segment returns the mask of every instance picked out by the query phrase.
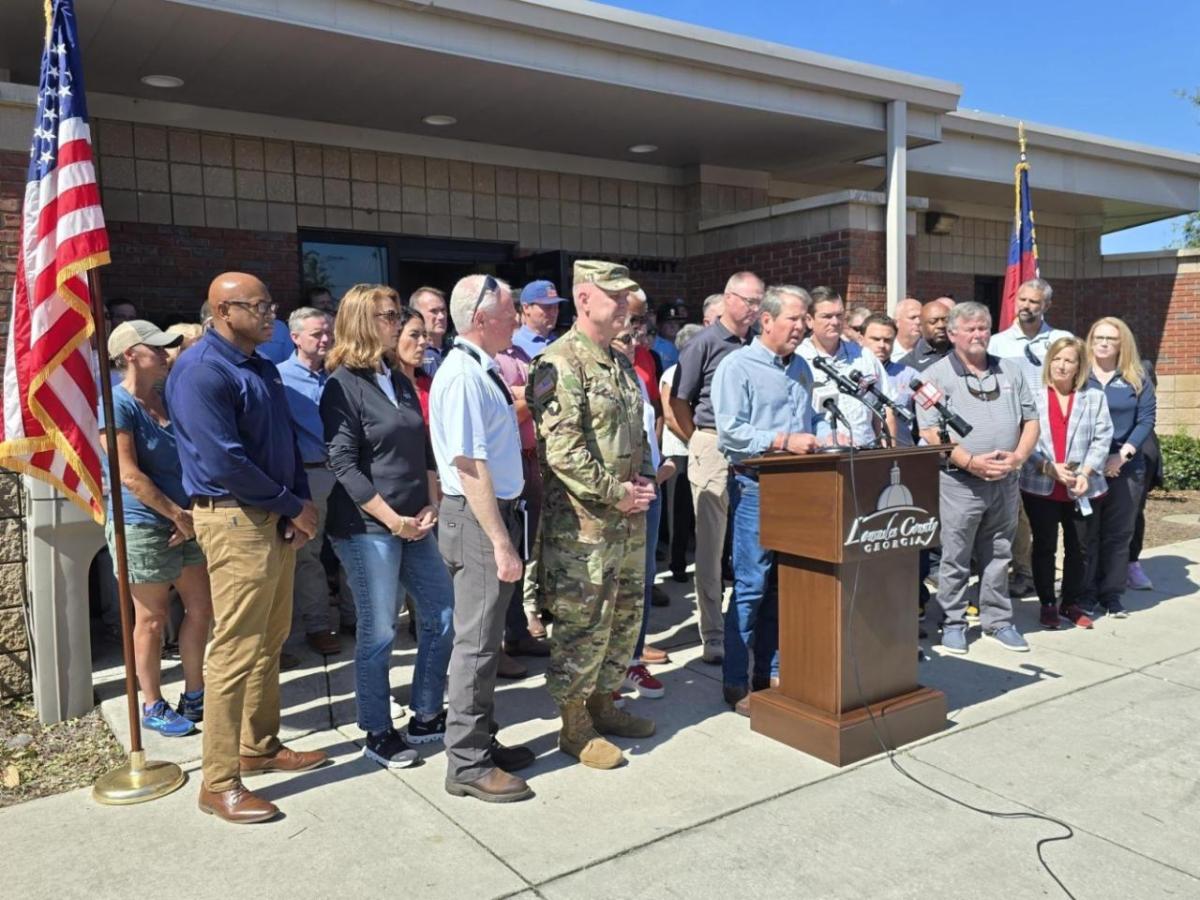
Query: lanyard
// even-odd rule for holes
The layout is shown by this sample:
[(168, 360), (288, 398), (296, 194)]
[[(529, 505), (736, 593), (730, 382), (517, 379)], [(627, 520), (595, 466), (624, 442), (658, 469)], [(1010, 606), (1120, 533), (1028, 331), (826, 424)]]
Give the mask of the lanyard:
[(514, 401), (511, 392), (506, 384), (500, 376), (494, 369), (484, 366), (481, 356), (472, 348), (462, 343), (456, 341), (453, 348), (464, 352), (468, 354), (484, 369), (486, 373), (498, 387), (505, 398), (508, 405), (513, 407)]

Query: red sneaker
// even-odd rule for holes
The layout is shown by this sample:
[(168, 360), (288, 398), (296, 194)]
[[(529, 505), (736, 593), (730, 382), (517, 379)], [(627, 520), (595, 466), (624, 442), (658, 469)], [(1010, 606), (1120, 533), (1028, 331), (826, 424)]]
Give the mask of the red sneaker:
[(1075, 604), (1065, 605), (1061, 608), (1061, 616), (1069, 620), (1077, 627), (1088, 629), (1093, 628), (1093, 621), (1081, 607)]
[(662, 683), (651, 675), (644, 665), (636, 665), (628, 668), (623, 684), (624, 688), (637, 691), (639, 696), (643, 698), (661, 698), (665, 693), (665, 688)]
[(1054, 605), (1042, 605), (1040, 615), (1040, 623), (1043, 628), (1050, 629), (1058, 629), (1060, 620), (1058, 610)]

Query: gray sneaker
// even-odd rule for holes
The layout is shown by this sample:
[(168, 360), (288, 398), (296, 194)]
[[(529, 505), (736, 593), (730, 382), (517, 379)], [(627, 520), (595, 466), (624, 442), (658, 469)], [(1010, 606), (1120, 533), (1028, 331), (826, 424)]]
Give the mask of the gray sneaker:
[(1030, 648), (1026, 641), (1014, 625), (1007, 624), (991, 632), (986, 632), (987, 636), (999, 642), (1005, 649), (1016, 652), (1028, 652)]
[(943, 649), (948, 652), (964, 656), (968, 651), (967, 630), (965, 625), (959, 625), (945, 624), (941, 642)]

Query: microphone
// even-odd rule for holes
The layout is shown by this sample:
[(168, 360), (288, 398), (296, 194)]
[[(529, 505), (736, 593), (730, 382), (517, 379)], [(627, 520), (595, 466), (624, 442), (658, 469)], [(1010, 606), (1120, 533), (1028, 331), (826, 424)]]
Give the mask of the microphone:
[(848, 374), (849, 378), (855, 383), (862, 398), (871, 397), (862, 401), (877, 410), (882, 405), (892, 409), (897, 416), (907, 423), (911, 423), (914, 418), (913, 413), (905, 407), (896, 403), (879, 390), (876, 379), (872, 376), (865, 376), (856, 370), (851, 370)]
[(827, 397), (822, 404), (822, 408), (836, 421), (842, 424), (849, 435), (853, 436), (853, 429), (849, 421), (837, 406), (836, 398), (832, 397)]
[(946, 424), (964, 438), (972, 431), (973, 427), (956, 414), (951, 411), (942, 403), (943, 393), (935, 385), (923, 381), (919, 378), (913, 378), (909, 386), (914, 392), (914, 401), (920, 405), (922, 409), (935, 409), (942, 417)]
[(831, 362), (820, 356), (815, 356), (812, 362), (815, 367), (828, 376), (837, 386), (840, 392), (856, 397), (860, 393), (859, 386), (840, 372)]

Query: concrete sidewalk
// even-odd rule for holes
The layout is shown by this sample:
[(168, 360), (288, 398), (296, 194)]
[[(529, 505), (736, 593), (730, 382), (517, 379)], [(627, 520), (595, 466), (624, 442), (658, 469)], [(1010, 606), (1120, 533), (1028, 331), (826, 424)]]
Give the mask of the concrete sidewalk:
[[(1043, 847), (1048, 862), (1076, 897), (1200, 897), (1200, 540), (1158, 548), (1143, 560), (1158, 590), (1127, 595), (1128, 620), (1101, 619), (1094, 630), (1038, 630), (1036, 601), (1021, 602), (1016, 620), (1034, 647), (1030, 654), (1011, 654), (990, 641), (973, 641), (968, 657), (942, 656), (935, 646), (922, 668), (923, 682), (947, 692), (949, 728), (895, 755), (902, 772), (882, 757), (839, 770), (760, 736), (720, 701), (720, 670), (700, 663), (689, 587), (665, 582), (674, 602), (653, 612), (653, 641), (670, 649), (674, 663), (655, 671), (669, 688), (664, 700), (631, 700), (631, 709), (657, 719), (659, 731), (650, 741), (623, 741), (630, 764), (609, 773), (585, 769), (554, 749), (558, 722), (539, 673), (503, 687), (497, 701), (503, 741), (529, 743), (539, 760), (526, 774), (538, 796), (530, 802), (498, 807), (446, 795), (440, 744), (416, 768), (392, 774), (360, 758), (362, 733), (355, 727), (351, 653), (321, 663), (306, 654), (306, 668), (286, 674), (284, 736), (294, 747), (327, 749), (335, 763), (295, 777), (264, 776), (250, 784), (285, 811), (274, 823), (238, 829), (195, 810), (200, 739), (147, 736), (149, 755), (182, 762), (191, 779), (183, 789), (157, 802), (130, 808), (101, 808), (82, 790), (0, 811), (0, 845), (6, 853), (4, 896), (105, 898), (168, 891), (188, 897), (340, 898), (384, 893), (407, 897), (635, 898), (640, 897), (992, 897), (1063, 896), (1034, 854), (1036, 841), (1063, 833), (1055, 824), (1029, 819), (999, 820), (959, 807), (912, 783), (904, 772), (967, 803), (1003, 811), (1039, 811), (1069, 823), (1075, 838)], [(121, 731), (124, 727), (119, 668), (102, 672), (106, 717)], [(415, 651), (405, 633), (396, 650), (393, 684), (406, 696)], [(165, 673), (168, 697), (175, 697), (178, 664)]]

